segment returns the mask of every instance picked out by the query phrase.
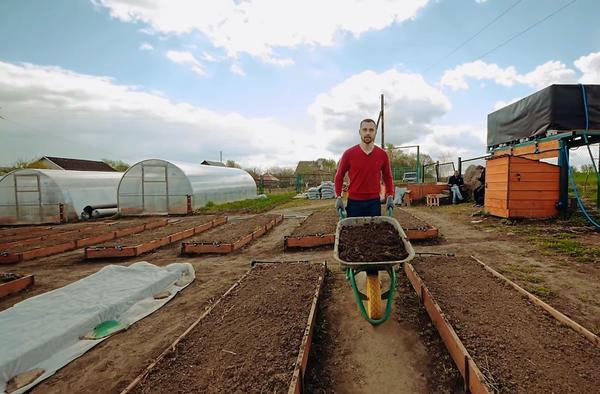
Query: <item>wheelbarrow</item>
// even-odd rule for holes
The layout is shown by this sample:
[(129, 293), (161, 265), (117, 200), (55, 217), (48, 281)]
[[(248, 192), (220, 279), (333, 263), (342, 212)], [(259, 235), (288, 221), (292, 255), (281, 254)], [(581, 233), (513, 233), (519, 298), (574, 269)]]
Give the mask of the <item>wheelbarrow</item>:
[[(396, 268), (401, 264), (411, 260), (416, 256), (413, 248), (402, 228), (396, 219), (392, 217), (393, 210), (389, 208), (386, 216), (364, 217), (356, 217), (346, 218), (343, 210), (339, 209), (340, 220), (337, 225), (334, 249), (334, 259), (338, 261), (346, 274), (346, 278), (350, 283), (361, 314), (371, 325), (378, 325), (386, 321), (391, 314), (394, 295), (396, 287)], [(345, 227), (357, 226), (369, 223), (376, 223), (385, 222), (392, 224), (398, 233), (398, 237), (404, 245), (405, 249), (408, 254), (406, 258), (400, 260), (377, 262), (354, 262), (344, 261), (339, 255), (339, 242), (341, 229)], [(358, 289), (356, 282), (356, 275), (364, 271), (366, 275), (366, 295)], [(382, 293), (381, 283), (379, 274), (380, 270), (386, 272), (390, 278), (390, 285), (388, 290)], [(384, 311), (383, 300), (387, 300)], [(366, 301), (367, 307), (365, 310), (364, 301)]]

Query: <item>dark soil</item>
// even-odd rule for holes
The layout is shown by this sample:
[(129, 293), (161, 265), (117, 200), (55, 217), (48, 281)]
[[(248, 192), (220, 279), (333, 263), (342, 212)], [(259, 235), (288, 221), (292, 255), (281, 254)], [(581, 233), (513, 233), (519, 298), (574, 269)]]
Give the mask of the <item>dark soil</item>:
[(41, 228), (37, 227), (32, 227), (30, 232), (19, 232), (18, 234), (0, 235), (0, 244), (11, 242), (20, 241), (33, 238), (40, 238), (50, 236), (54, 237), (62, 233), (77, 231), (82, 231), (93, 228), (93, 229), (97, 230), (108, 227), (109, 222), (98, 222), (96, 223), (86, 223), (64, 224), (51, 227), (45, 227)]
[(0, 273), (0, 283), (6, 283), (19, 279), (23, 277), (23, 275), (16, 274), (12, 273)]
[(397, 230), (392, 224), (384, 222), (378, 223), (370, 223), (354, 226), (346, 226), (341, 229), (339, 239), (338, 249), (339, 257), (343, 260), (349, 262), (366, 262), (393, 261), (402, 260), (408, 256), (407, 252)]
[(534, 305), (503, 281), (493, 276), (471, 258), (428, 257), (416, 259), (413, 264), (456, 331), (461, 340), (493, 389), (503, 392), (550, 393), (597, 393), (600, 386), (600, 348), (594, 346), (581, 335), (560, 323), (540, 308)]
[(48, 239), (44, 239), (32, 244), (18, 245), (5, 248), (8, 252), (17, 253), (39, 248), (62, 244), (66, 242), (77, 240), (100, 235), (117, 230), (136, 226), (152, 220), (144, 220), (142, 221), (133, 219), (131, 220), (121, 220), (109, 226), (105, 225), (98, 225), (94, 227), (81, 229), (83, 230), (75, 233), (67, 232), (63, 234), (57, 234)]
[(465, 392), (463, 386), (463, 379), (458, 369), (455, 365), (436, 329), (432, 323), (419, 298), (412, 287), (405, 274), (402, 271), (398, 276), (397, 288), (396, 307), (399, 322), (417, 331), (429, 354), (428, 363), (425, 373), (428, 388), (427, 393), (444, 393), (461, 394)]
[(214, 220), (217, 216), (209, 215), (204, 216), (194, 216), (189, 218), (171, 219), (167, 225), (119, 238), (96, 245), (94, 246), (103, 247), (126, 246), (134, 246), (163, 237), (201, 225)]
[(301, 237), (306, 236), (335, 234), (337, 224), (339, 220), (339, 214), (333, 209), (329, 209), (325, 210), (322, 210), (311, 213), (300, 226), (296, 227), (290, 236), (293, 237)]
[(403, 229), (409, 230), (415, 230), (413, 229), (421, 230), (425, 230), (431, 228), (429, 224), (423, 220), (399, 208), (394, 208), (394, 217), (400, 224)]
[(243, 281), (230, 293), (161, 361), (135, 389), (133, 393), (284, 393), (288, 391), (318, 279), (322, 272), (321, 266), (306, 264), (283, 264), (257, 265)]
[(264, 226), (277, 217), (277, 215), (269, 214), (261, 214), (245, 219), (233, 222), (231, 222), (208, 231), (186, 241), (190, 243), (219, 243), (228, 244), (233, 243), (238, 240)]

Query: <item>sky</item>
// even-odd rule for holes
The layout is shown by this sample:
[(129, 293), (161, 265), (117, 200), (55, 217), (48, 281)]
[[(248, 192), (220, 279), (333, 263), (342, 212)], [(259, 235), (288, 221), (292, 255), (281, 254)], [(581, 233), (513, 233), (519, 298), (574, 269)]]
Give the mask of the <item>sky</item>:
[(189, 162), (208, 160), (234, 160), (246, 168), (293, 167), (300, 160), (313, 160), (321, 157), (338, 159), (345, 149), (359, 142), (358, 125), (362, 118), (378, 118), (381, 93), (385, 98), (385, 142), (399, 146), (414, 145), (437, 160), (474, 157), (485, 154), (487, 114), (553, 83), (600, 83), (600, 0), (221, 0), (1, 0), (0, 13), (0, 166), (48, 155), (98, 160), (104, 158), (132, 163), (150, 158)]

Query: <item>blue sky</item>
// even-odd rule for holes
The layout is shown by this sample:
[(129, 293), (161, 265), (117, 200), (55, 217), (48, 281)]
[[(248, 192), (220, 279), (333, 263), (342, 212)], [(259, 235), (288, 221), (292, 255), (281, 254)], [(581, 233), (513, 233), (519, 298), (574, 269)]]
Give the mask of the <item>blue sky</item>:
[[(380, 92), (386, 95), (386, 141), (399, 145), (420, 144), (423, 150), (438, 159), (475, 156), (485, 152), (486, 114), (503, 105), (554, 83), (600, 83), (600, 28), (597, 24), (600, 2), (589, 0), (486, 0), (375, 0), (285, 1), (281, 0), (219, 1), (110, 0), (78, 1), (5, 0), (0, 3), (0, 117), (0, 165), (44, 155), (119, 159), (131, 162), (152, 157), (194, 162), (217, 158), (221, 150), (224, 157), (252, 167), (291, 166), (297, 161), (323, 157), (338, 158), (345, 147), (357, 142), (356, 125), (362, 117), (377, 117)], [(484, 57), (480, 56), (566, 4), (562, 11)], [(511, 6), (510, 11), (450, 57), (445, 55)]]

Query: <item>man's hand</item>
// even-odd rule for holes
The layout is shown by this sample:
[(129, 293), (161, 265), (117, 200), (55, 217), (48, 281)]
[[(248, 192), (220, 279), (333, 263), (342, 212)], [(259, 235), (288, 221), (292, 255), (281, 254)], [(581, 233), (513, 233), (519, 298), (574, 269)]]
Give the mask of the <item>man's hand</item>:
[(386, 205), (386, 209), (394, 209), (394, 200), (392, 196), (387, 196)]
[(341, 210), (340, 209), (343, 211), (345, 210), (344, 204), (342, 198), (343, 197), (337, 197), (335, 203), (336, 212), (337, 211)]

